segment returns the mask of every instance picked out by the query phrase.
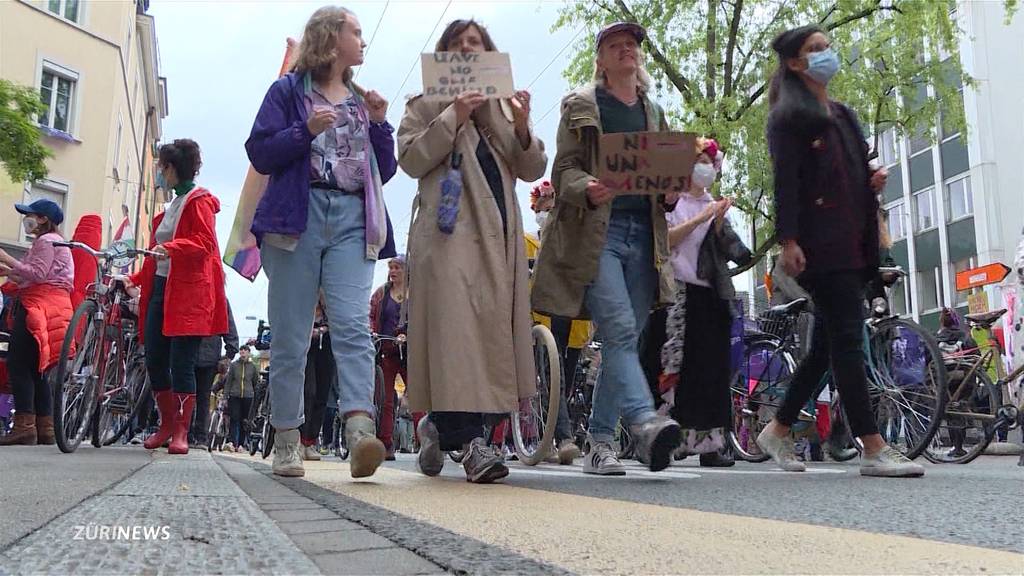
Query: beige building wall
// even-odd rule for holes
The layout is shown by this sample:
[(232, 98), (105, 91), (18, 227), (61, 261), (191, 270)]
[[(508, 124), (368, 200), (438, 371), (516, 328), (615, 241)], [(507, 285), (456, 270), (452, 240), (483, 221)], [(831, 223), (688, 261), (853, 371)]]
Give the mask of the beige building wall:
[(153, 18), (144, 13), (145, 5), (131, 0), (7, 0), (0, 2), (0, 77), (39, 89), (44, 78), (54, 75), (74, 82), (64, 130), (52, 130), (59, 120), (43, 119), (51, 128), (41, 127), (42, 140), (55, 154), (47, 163), (49, 171), (46, 181), (34, 183), (12, 182), (0, 173), (0, 245), (16, 252), (25, 247), (19, 218), (11, 205), (43, 195), (58, 199), (63, 195), (66, 218), (63, 231), (69, 237), (84, 214), (99, 214), (104, 221), (103, 242), (107, 245), (124, 218), (122, 205), (128, 207), (131, 235), (147, 238), (152, 201), (152, 150), (160, 135), (160, 121), (167, 113), (165, 82), (159, 76), (158, 52)]

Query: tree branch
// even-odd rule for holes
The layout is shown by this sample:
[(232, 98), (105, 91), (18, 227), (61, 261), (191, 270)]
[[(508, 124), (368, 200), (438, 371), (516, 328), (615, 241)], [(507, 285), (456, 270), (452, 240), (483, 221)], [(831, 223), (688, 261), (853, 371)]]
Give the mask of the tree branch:
[(780, 18), (787, 7), (787, 3), (784, 1), (779, 4), (778, 8), (773, 16), (766, 25), (762, 27), (760, 32), (752, 44), (752, 49), (744, 55), (739, 67), (735, 76), (737, 80), (743, 76), (752, 56), (757, 53), (759, 49), (764, 43), (769, 32), (775, 29), (775, 24)]
[(754, 268), (777, 244), (777, 238), (774, 233), (770, 238), (767, 239), (763, 245), (757, 248), (753, 255), (752, 259), (746, 264), (742, 266), (730, 269), (729, 274), (732, 278)]
[(833, 23), (826, 26), (826, 30), (831, 31), (850, 23), (867, 17), (877, 12), (886, 11), (893, 11), (903, 15), (902, 11), (897, 5), (887, 6), (881, 6), (881, 0), (876, 0), (876, 5), (874, 6), (849, 15)]
[(737, 0), (733, 6), (733, 14), (730, 22), (729, 35), (727, 41), (726, 55), (724, 71), (724, 90), (726, 98), (733, 95), (734, 80), (732, 75), (735, 52), (741, 14), (743, 6), (743, 0)]
[[(694, 98), (692, 85), (666, 57), (650, 37), (646, 41), (648, 51), (656, 63), (661, 67), (669, 81), (679, 90), (687, 104), (692, 104)], [(638, 21), (624, 0), (615, 0), (620, 11), (626, 20), (636, 23)]]
[(734, 115), (727, 115), (727, 118), (731, 121), (736, 121), (743, 116), (747, 110), (753, 106), (766, 90), (769, 82), (763, 82), (753, 93), (749, 95), (745, 102), (741, 106)]
[(706, 88), (705, 93), (708, 101), (713, 103), (716, 99), (715, 70), (715, 65), (717, 46), (717, 28), (716, 24), (717, 18), (717, 8), (718, 0), (707, 0), (708, 10), (706, 24)]

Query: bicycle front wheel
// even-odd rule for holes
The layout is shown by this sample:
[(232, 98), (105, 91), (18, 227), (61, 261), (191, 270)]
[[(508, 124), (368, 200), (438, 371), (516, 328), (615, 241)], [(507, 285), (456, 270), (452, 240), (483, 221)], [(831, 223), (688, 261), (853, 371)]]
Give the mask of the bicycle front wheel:
[(150, 383), (144, 357), (141, 353), (136, 353), (128, 368), (125, 383), (125, 389), (116, 409), (113, 413), (113, 425), (114, 435), (105, 441), (104, 445), (113, 444), (124, 437), (138, 419), (145, 399), (149, 393)]
[(95, 319), (98, 307), (95, 301), (85, 300), (76, 310), (65, 334), (60, 357), (56, 370), (52, 372), (53, 411), (55, 439), (61, 452), (72, 453), (78, 448), (84, 436), (95, 406), (96, 385), (95, 380), (101, 359), (99, 349), (102, 345), (102, 335)]
[(767, 461), (770, 457), (759, 449), (755, 439), (771, 421), (782, 404), (791, 379), (797, 368), (795, 359), (789, 352), (781, 348), (777, 340), (764, 337), (746, 338), (744, 358), (731, 386), (733, 425), (727, 439), (735, 455), (744, 461), (757, 463)]
[(548, 328), (538, 324), (532, 330), (537, 387), (536, 392), (532, 397), (520, 400), (519, 410), (511, 413), (513, 438), (519, 460), (525, 464), (533, 466), (542, 461), (553, 448), (553, 440), (561, 395), (561, 363), (554, 337)]
[(948, 397), (947, 386), (947, 373), (942, 355), (933, 336), (916, 323), (900, 318), (890, 318), (877, 322), (869, 339), (868, 378), (869, 395), (879, 432), (887, 443), (912, 460), (920, 455), (929, 444), (939, 427)]
[(996, 420), (1000, 394), (984, 369), (975, 370), (968, 378), (971, 362), (961, 362), (949, 365), (948, 399), (939, 428), (922, 455), (932, 463), (944, 463), (965, 464), (971, 462), (984, 452), (992, 437), (988, 430)]
[(128, 391), (126, 387), (126, 360), (122, 332), (118, 326), (104, 325), (104, 339), (103, 345), (104, 366), (100, 397), (91, 423), (91, 443), (98, 448), (113, 442), (116, 438), (114, 427), (114, 414), (124, 414), (128, 409)]

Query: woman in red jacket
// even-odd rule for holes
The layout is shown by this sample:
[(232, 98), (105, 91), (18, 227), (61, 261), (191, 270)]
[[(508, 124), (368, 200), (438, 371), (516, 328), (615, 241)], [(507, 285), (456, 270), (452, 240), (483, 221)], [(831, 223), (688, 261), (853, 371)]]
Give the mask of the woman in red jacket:
[(173, 192), (173, 200), (164, 212), (154, 219), (151, 248), (162, 256), (147, 260), (142, 270), (131, 281), (141, 287), (140, 312), (148, 373), (160, 417), (159, 431), (145, 441), (146, 449), (156, 449), (170, 439), (169, 454), (184, 454), (188, 452), (187, 434), (196, 399), (195, 363), (200, 341), (204, 337), (226, 333), (228, 324), (223, 271), (215, 228), (219, 202), (208, 190), (195, 185), (194, 180), (201, 163), (199, 146), (192, 140), (180, 139), (159, 148), (156, 184), (166, 192)]

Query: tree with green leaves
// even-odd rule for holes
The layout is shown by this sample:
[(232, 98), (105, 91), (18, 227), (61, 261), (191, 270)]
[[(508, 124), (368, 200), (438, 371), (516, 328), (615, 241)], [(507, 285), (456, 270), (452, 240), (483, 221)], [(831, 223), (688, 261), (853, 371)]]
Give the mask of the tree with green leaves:
[(4, 79), (0, 79), (0, 163), (11, 179), (16, 182), (40, 179), (48, 173), (44, 161), (53, 155), (41, 141), (39, 129), (34, 119), (46, 111), (46, 107), (41, 101), (39, 92), (32, 88), (21, 86)]
[[(612, 21), (637, 21), (649, 31), (645, 49), (650, 73), (675, 127), (716, 138), (727, 153), (727, 168), (715, 192), (730, 196), (751, 221), (759, 261), (773, 246), (772, 172), (765, 134), (768, 86), (778, 63), (770, 44), (775, 35), (786, 29), (815, 22), (827, 31), (844, 64), (829, 88), (831, 96), (852, 106), (877, 147), (879, 134), (892, 126), (901, 134), (934, 138), (941, 111), (942, 125), (966, 130), (960, 88), (971, 81), (964, 73), (956, 52), (962, 32), (955, 24), (956, 0), (575, 0), (563, 8), (555, 27), (588, 27), (594, 30)], [(564, 75), (571, 83), (582, 84), (593, 76), (594, 56), (592, 43), (580, 40)], [(1016, 8), (1016, 0), (1004, 0), (1008, 20)]]

